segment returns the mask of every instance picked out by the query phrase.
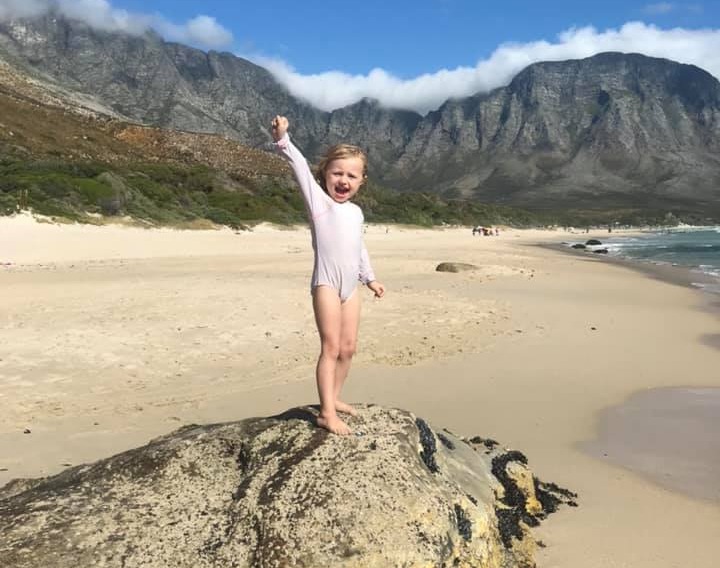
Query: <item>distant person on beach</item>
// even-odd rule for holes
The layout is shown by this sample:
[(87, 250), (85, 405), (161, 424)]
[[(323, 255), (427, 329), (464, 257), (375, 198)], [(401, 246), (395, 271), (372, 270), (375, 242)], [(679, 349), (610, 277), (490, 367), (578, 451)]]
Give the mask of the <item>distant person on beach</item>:
[(340, 400), (340, 393), (347, 377), (357, 342), (360, 314), (360, 295), (357, 289), (358, 280), (362, 282), (379, 298), (383, 298), (385, 287), (376, 280), (362, 236), (364, 217), (361, 209), (350, 201), (358, 192), (366, 179), (367, 157), (359, 147), (343, 144), (333, 146), (325, 152), (314, 175), (302, 153), (293, 145), (288, 135), (289, 122), (286, 117), (277, 115), (271, 122), (271, 132), (277, 150), (289, 163), (300, 186), (310, 221), (314, 254), (314, 266), (311, 283), (311, 290), (314, 313), (321, 342), (321, 350), (316, 369), (316, 377), (320, 403), (318, 425), (336, 434), (347, 435), (351, 429), (336, 413), (356, 414), (355, 409)]

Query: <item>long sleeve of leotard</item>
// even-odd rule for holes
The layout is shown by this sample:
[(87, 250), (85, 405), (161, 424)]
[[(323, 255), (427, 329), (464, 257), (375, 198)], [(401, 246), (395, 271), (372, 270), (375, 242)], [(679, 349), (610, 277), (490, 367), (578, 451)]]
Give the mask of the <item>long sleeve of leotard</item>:
[(275, 147), (283, 156), (291, 167), (298, 183), (311, 217), (315, 217), (316, 214), (327, 209), (329, 197), (321, 188), (314, 177), (306, 159), (300, 151), (290, 140), (289, 136), (286, 132), (282, 138), (275, 143)]
[(361, 252), (360, 263), (359, 280), (364, 284), (368, 284), (376, 279), (373, 269), (371, 265), (369, 255), (363, 242)]

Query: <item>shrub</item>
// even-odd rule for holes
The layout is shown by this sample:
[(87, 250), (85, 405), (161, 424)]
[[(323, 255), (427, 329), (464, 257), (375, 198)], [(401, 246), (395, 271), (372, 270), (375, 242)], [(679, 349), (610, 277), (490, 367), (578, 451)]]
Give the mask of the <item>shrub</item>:
[(229, 226), (234, 229), (238, 229), (242, 224), (238, 218), (227, 210), (216, 207), (209, 207), (205, 214), (205, 217), (217, 224)]
[(85, 202), (92, 205), (98, 205), (105, 201), (112, 199), (117, 199), (113, 188), (106, 184), (94, 179), (80, 179), (76, 181), (78, 193), (83, 197)]

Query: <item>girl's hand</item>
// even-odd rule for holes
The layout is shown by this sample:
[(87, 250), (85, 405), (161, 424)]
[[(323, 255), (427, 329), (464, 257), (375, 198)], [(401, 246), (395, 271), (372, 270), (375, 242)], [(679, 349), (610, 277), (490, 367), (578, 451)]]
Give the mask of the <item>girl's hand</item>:
[(377, 281), (372, 281), (366, 285), (367, 287), (374, 292), (376, 298), (382, 298), (385, 293), (385, 286)]
[(285, 134), (287, 131), (289, 126), (289, 122), (287, 118), (280, 115), (276, 115), (271, 122), (271, 133), (273, 138), (275, 142), (279, 141)]

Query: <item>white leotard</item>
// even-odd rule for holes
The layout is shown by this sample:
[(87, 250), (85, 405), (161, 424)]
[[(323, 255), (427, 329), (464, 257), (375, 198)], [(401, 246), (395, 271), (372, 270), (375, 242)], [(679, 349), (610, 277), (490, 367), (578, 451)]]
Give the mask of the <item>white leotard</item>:
[(290, 164), (300, 187), (309, 216), (314, 254), (314, 268), (311, 283), (311, 289), (321, 285), (329, 286), (336, 290), (343, 302), (351, 296), (360, 280), (366, 284), (376, 279), (362, 237), (364, 219), (362, 211), (358, 206), (350, 202), (339, 203), (333, 200), (319, 185), (313, 175), (304, 156), (292, 143), (287, 133), (274, 145)]

